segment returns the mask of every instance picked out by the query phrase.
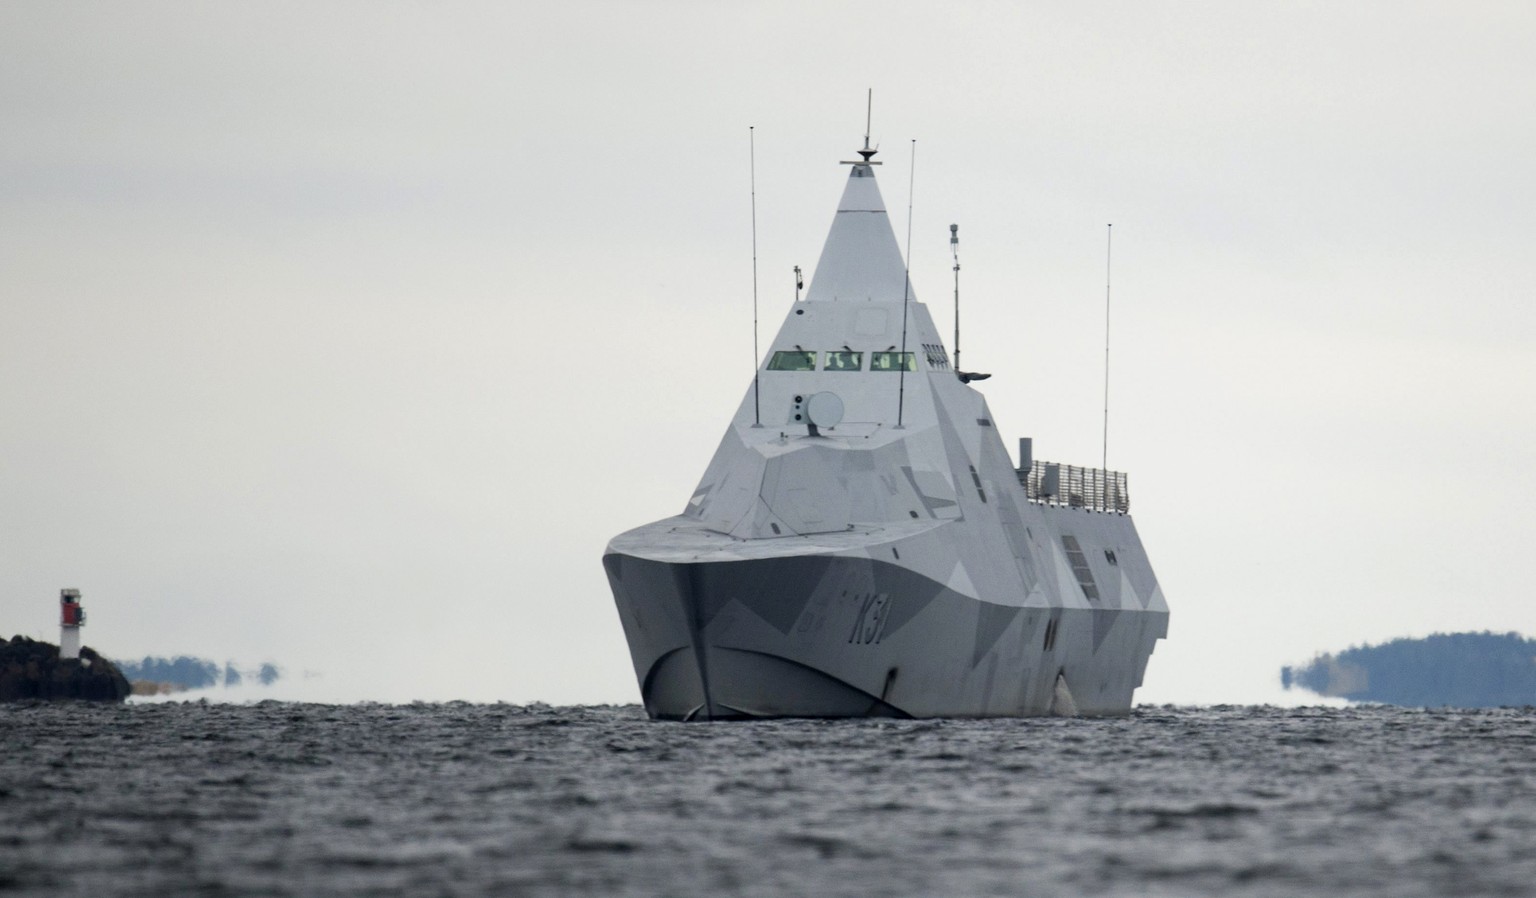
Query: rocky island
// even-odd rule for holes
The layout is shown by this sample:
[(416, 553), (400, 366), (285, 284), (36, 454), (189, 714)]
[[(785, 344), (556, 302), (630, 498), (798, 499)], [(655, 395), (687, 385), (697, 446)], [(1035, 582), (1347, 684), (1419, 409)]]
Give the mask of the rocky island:
[(121, 702), (130, 694), (130, 684), (118, 667), (89, 647), (79, 648), (79, 658), (61, 659), (59, 646), (18, 635), (0, 644), (0, 701), (53, 700), (80, 700), (110, 702)]
[(1382, 644), (1353, 647), (1336, 654), (1321, 654), (1304, 666), (1281, 668), (1282, 686), (1306, 690), (1322, 695), (1359, 701), (1416, 707), (1518, 707), (1536, 705), (1536, 641), (1512, 633), (1482, 633), (1435, 634), (1421, 639), (1399, 638)]
[(116, 663), (129, 681), (135, 695), (161, 695), (210, 688), (239, 686), (246, 683), (258, 683), (263, 686), (269, 686), (281, 677), (281, 671), (274, 663), (266, 662), (254, 668), (237, 667), (234, 662), (227, 662), (221, 666), (212, 660), (184, 655), (171, 658), (147, 656), (141, 660), (129, 660), (119, 659)]

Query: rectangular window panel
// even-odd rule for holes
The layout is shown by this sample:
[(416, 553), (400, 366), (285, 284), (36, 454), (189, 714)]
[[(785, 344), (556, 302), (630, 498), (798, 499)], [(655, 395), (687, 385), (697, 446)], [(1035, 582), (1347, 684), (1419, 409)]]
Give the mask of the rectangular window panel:
[(780, 371), (809, 371), (815, 369), (815, 352), (811, 351), (791, 350), (775, 351), (767, 370)]
[(823, 370), (828, 371), (857, 371), (861, 369), (862, 359), (862, 353), (854, 351), (828, 351), (826, 355), (826, 360)]
[(910, 371), (916, 371), (915, 354), (910, 352), (873, 352), (871, 366), (871, 371), (898, 371), (903, 370)]

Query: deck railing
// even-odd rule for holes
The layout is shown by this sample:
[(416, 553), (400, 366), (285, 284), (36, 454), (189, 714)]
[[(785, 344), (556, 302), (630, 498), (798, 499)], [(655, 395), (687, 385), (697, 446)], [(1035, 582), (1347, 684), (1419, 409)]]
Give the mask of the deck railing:
[(1105, 512), (1128, 513), (1129, 499), (1126, 473), (1035, 460), (1029, 469), (1017, 469), (1017, 475), (1029, 499), (1036, 502)]

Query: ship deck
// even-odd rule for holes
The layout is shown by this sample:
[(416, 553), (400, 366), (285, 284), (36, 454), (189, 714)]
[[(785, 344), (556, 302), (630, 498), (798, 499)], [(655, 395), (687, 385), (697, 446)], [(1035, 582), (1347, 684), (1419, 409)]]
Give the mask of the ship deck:
[(866, 547), (904, 540), (954, 522), (943, 520), (926, 520), (864, 525), (841, 531), (769, 538), (741, 539), (711, 529), (688, 516), (678, 515), (625, 532), (610, 541), (608, 551), (662, 562), (685, 563), (766, 559), (782, 557), (845, 553)]

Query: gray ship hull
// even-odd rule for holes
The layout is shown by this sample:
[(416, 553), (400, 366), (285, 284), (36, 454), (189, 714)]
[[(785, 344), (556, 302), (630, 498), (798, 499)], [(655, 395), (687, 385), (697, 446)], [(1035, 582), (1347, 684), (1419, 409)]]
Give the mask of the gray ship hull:
[[(898, 556), (922, 556), (923, 542), (937, 539), (932, 531), (849, 550), (733, 560), (668, 561), (615, 550), (626, 543), (655, 545), (663, 524), (675, 536), (691, 522), (679, 517), (622, 535), (603, 559), (629, 644), (645, 708), (654, 719), (707, 720), (779, 717), (971, 717), (1064, 714), (1061, 691), (1070, 696), (1072, 714), (1111, 715), (1128, 713), (1156, 641), (1167, 633), (1167, 610), (1126, 606), (1124, 601), (1092, 607), (1058, 607), (987, 602), (959, 592), (903, 565)], [(1130, 527), (1129, 519), (1101, 518), (1099, 522)], [(1088, 515), (1062, 510), (1060, 514), (1081, 519)]]

